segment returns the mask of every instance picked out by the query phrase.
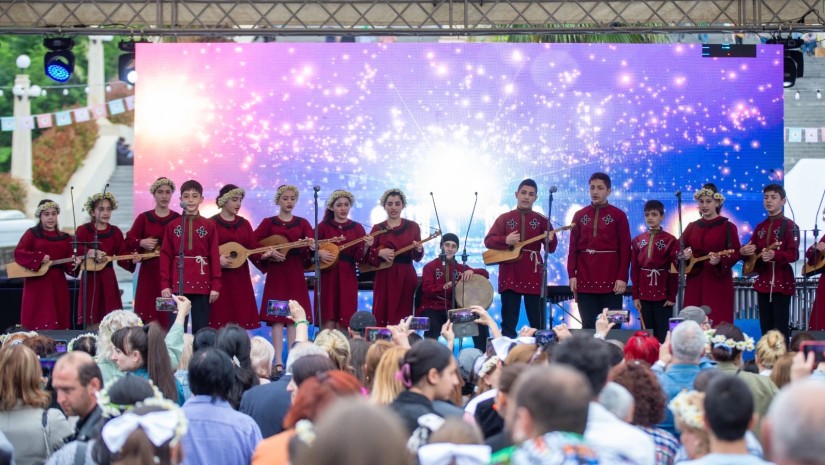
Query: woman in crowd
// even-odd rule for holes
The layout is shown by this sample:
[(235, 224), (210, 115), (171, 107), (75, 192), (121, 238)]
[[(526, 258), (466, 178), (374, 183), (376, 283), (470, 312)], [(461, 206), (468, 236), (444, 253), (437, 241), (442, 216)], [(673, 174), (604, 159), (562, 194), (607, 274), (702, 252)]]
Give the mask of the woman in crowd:
[(354, 375), (358, 378), (362, 385), (367, 386), (365, 374), (366, 361), (367, 353), (371, 347), (371, 343), (363, 339), (349, 339), (350, 363)]
[(261, 336), (256, 336), (251, 339), (251, 350), (250, 355), (252, 366), (259, 380), (259, 384), (265, 384), (270, 383), (270, 379), (272, 375), (272, 366), (275, 354), (275, 350), (271, 343)]
[(398, 369), (408, 349), (403, 347), (394, 346), (387, 349), (382, 356), (376, 368), (372, 382), (370, 400), (373, 404), (384, 406), (391, 404), (405, 389), (401, 380), (397, 378)]
[[(70, 297), (65, 273), (74, 273), (75, 267), (81, 260), (75, 259), (64, 264), (50, 267), (43, 276), (25, 278), (21, 307), (21, 324), (25, 327), (33, 330), (70, 329)], [(59, 230), (58, 219), (60, 208), (58, 204), (48, 199), (40, 201), (34, 213), (37, 224), (24, 233), (14, 251), (14, 263), (31, 270), (37, 270), (45, 263), (72, 257), (72, 237)]]
[(658, 361), (660, 344), (658, 340), (647, 332), (643, 331), (637, 331), (629, 338), (624, 347), (624, 356), (626, 363), (635, 360), (640, 360), (645, 361), (648, 365), (652, 365)]
[(682, 391), (667, 406), (673, 413), (676, 427), (680, 434), (680, 441), (689, 460), (697, 460), (708, 454), (710, 450), (709, 436), (704, 419), (704, 393), (696, 391)]
[(335, 365), (336, 369), (352, 373), (352, 368), (350, 364), (350, 348), (346, 336), (338, 330), (325, 329), (317, 335), (314, 342), (316, 346), (320, 347), (325, 350)]
[(145, 326), (137, 326), (122, 328), (116, 331), (111, 338), (114, 349), (112, 360), (120, 371), (133, 373), (138, 376), (149, 379), (156, 385), (166, 398), (182, 405), (185, 398), (182, 388), (175, 377), (164, 340), (163, 329), (156, 323), (151, 323)]
[(784, 334), (776, 330), (770, 330), (760, 338), (756, 346), (756, 353), (755, 360), (759, 370), (759, 374), (770, 377), (773, 368), (776, 363), (787, 351)]
[(95, 357), (97, 353), (97, 335), (93, 333), (87, 333), (76, 337), (69, 341), (67, 348), (68, 352), (75, 351), (87, 352), (90, 356)]
[(775, 363), (769, 376), (771, 380), (780, 390), (791, 381), (790, 376), (791, 369), (796, 352), (785, 352)]
[(54, 451), (63, 445), (66, 438), (72, 435), (74, 429), (60, 410), (48, 408), (51, 396), (41, 388), (43, 374), (37, 355), (29, 348), (21, 344), (16, 344), (0, 349), (0, 430), (14, 446), (14, 457), (17, 465), (42, 465)]
[(189, 399), (192, 395), (189, 385), (188, 374), (188, 367), (193, 354), (193, 350), (194, 336), (186, 332), (183, 336), (183, 350), (176, 370), (174, 374), (184, 393), (184, 400)]
[(369, 392), (372, 392), (378, 366), (385, 353), (395, 346), (391, 343), (383, 340), (378, 340), (371, 344), (367, 352), (364, 367), (364, 372), (365, 386)]
[(259, 384), (258, 378), (252, 366), (251, 357), (251, 342), (248, 335), (244, 329), (237, 325), (229, 325), (220, 329), (217, 334), (215, 347), (223, 351), (232, 359), (235, 371), (235, 382), (227, 400), (236, 411), (239, 408), (241, 399), (244, 392)]
[[(152, 404), (139, 406), (122, 416), (107, 423), (101, 431), (102, 442), (113, 456), (112, 465), (176, 465), (182, 463), (183, 455), (180, 443), (187, 430), (187, 421), (181, 409), (173, 405), (160, 406)], [(147, 431), (143, 425), (151, 425), (151, 431)]]
[(287, 390), (291, 395), (291, 402), (294, 402), (302, 384), (308, 379), (321, 373), (331, 371), (336, 369), (334, 363), (325, 355), (308, 355), (302, 357), (294, 362), (291, 367), (291, 371), (292, 377), (287, 386)]

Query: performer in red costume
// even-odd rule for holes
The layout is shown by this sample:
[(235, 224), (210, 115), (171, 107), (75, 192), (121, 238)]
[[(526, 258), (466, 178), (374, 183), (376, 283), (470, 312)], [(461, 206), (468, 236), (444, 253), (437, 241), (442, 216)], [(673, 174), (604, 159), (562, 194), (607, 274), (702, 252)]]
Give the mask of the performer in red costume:
[[(824, 272), (820, 276), (809, 321), (809, 329), (814, 330), (825, 330), (825, 283)], [(817, 243), (809, 247), (806, 253), (806, 260), (809, 265), (816, 265), (822, 258), (825, 253), (825, 235)], [(825, 219), (825, 210), (823, 210), (823, 219)]]
[[(459, 238), (455, 233), (443, 234), (441, 241), (442, 256), (437, 257), (425, 265), (422, 274), (422, 297), (420, 309), (417, 315), (430, 318), (430, 329), (423, 335), (428, 338), (438, 339), (442, 327), (448, 320), (447, 310), (454, 308), (453, 303), (453, 283), (460, 281), (469, 281), (475, 273), (489, 279), (487, 271), (483, 269), (474, 269), (468, 266), (456, 262), (455, 257), (459, 247)], [(480, 351), (486, 349), (487, 327), (479, 324), (479, 336), (473, 339), (479, 341), (485, 346), (480, 349), (479, 344), (475, 344)]]
[[(170, 210), (169, 205), (176, 186), (169, 178), (159, 177), (152, 185), (149, 190), (155, 201), (154, 209), (142, 213), (137, 216), (125, 239), (127, 250), (139, 253), (145, 253), (160, 249), (162, 239), (168, 224), (173, 220), (180, 217), (179, 213)], [(160, 259), (147, 259), (140, 262), (134, 301), (134, 309), (138, 316), (145, 322), (157, 321), (166, 324), (167, 315), (161, 316), (156, 310), (156, 298), (161, 296), (160, 267)], [(119, 261), (118, 265), (132, 272), (137, 268), (136, 264), (130, 261)]]
[(632, 292), (634, 304), (648, 329), (653, 329), (655, 336), (660, 342), (664, 342), (669, 326), (669, 320), (672, 316), (678, 290), (678, 275), (670, 273), (670, 267), (674, 259), (678, 255), (679, 245), (675, 237), (662, 229), (661, 224), (664, 218), (664, 206), (659, 200), (650, 200), (644, 204), (644, 217), (649, 230), (632, 239), (631, 268)]
[[(118, 204), (111, 191), (104, 194), (98, 193), (88, 198), (84, 208), (92, 217), (92, 221), (80, 226), (76, 232), (78, 244), (78, 254), (103, 262), (106, 255), (112, 256), (126, 253), (124, 237), (120, 229), (110, 223), (112, 212), (118, 208)], [(81, 264), (82, 273), (78, 297), (77, 324), (83, 327), (96, 325), (111, 311), (123, 308), (113, 262), (108, 262), (101, 271), (82, 270), (85, 265)], [(95, 249), (90, 244), (96, 239), (100, 245)], [(83, 308), (83, 300), (84, 286), (85, 288), (85, 316)]]
[[(221, 280), (221, 298), (212, 303), (209, 319), (209, 327), (220, 328), (229, 324), (236, 324), (246, 329), (260, 328), (260, 320), (250, 274), (249, 261), (245, 259), (239, 268), (226, 268), (233, 260), (227, 255), (221, 255), (220, 262), (222, 267)], [(245, 195), (244, 190), (233, 184), (227, 184), (220, 191), (215, 203), (222, 210), (211, 218), (216, 223), (219, 246), (229, 242), (235, 242), (250, 250), (259, 247), (249, 221), (238, 215)], [(248, 258), (256, 267), (261, 268), (261, 261), (272, 255), (268, 252), (263, 255), (255, 254)]]
[(160, 266), (162, 297), (169, 297), (180, 292), (179, 271), (178, 267), (181, 244), (183, 238), (184, 263), (183, 268), (183, 293), (192, 303), (192, 334), (208, 325), (211, 304), (218, 300), (221, 289), (221, 273), (217, 231), (214, 222), (199, 215), (199, 207), (203, 200), (203, 186), (193, 179), (182, 183), (180, 199), (185, 208), (183, 216), (172, 221), (167, 226), (161, 246)]
[[(325, 327), (332, 329), (346, 329), (353, 314), (357, 311), (358, 287), (356, 272), (356, 263), (360, 262), (374, 242), (374, 237), (368, 236), (362, 225), (349, 219), (348, 215), (354, 202), (353, 194), (344, 190), (334, 190), (328, 199), (323, 221), (318, 225), (318, 239), (327, 239), (344, 236), (343, 244), (362, 238), (364, 244), (356, 244), (338, 253), (338, 263), (321, 272), (321, 316)], [(334, 260), (333, 254), (323, 249), (319, 251), (322, 262), (330, 263)]]
[(789, 310), (791, 299), (795, 292), (795, 279), (792, 264), (798, 260), (799, 254), (798, 228), (794, 222), (784, 217), (783, 210), (786, 200), (785, 188), (777, 184), (768, 184), (763, 190), (763, 204), (769, 216), (754, 229), (754, 233), (749, 242), (739, 249), (744, 261), (755, 255), (757, 255), (754, 272), (759, 273), (752, 285), (757, 294), (760, 317), (760, 324), (762, 335), (775, 328), (789, 338)]
[[(373, 313), (379, 326), (383, 327), (388, 324), (397, 324), (404, 318), (412, 314), (414, 293), (419, 281), (412, 262), (422, 260), (423, 250), (419, 225), (414, 222), (401, 218), (401, 213), (406, 205), (406, 196), (399, 188), (391, 188), (383, 193), (380, 201), (387, 214), (387, 220), (373, 226), (371, 233), (383, 229), (392, 229), (387, 233), (376, 237), (373, 245), (364, 261), (377, 268), (384, 261), (391, 262), (393, 266), (375, 272), (373, 295)], [(396, 256), (395, 250), (414, 244), (413, 250)]]
[[(308, 321), (294, 323), (285, 317), (268, 317), (266, 313), (269, 300), (295, 300), (305, 309), (311, 308), (307, 286), (303, 270), (310, 262), (310, 250), (315, 248), (313, 247), (299, 247), (291, 249), (285, 254), (277, 250), (273, 251), (267, 260), (262, 263), (262, 270), (266, 275), (260, 315), (271, 327), (271, 335), (275, 353), (276, 370), (282, 371), (283, 353), (283, 329), (287, 324), (287, 333), (288, 347), (292, 347), (295, 339), (295, 324), (311, 324), (312, 315), (307, 314)], [(263, 220), (255, 231), (255, 239), (259, 242), (273, 235), (283, 236), (288, 243), (315, 236), (313, 230), (308, 220), (292, 215), (299, 196), (298, 188), (292, 185), (280, 185), (277, 190), (274, 203), (279, 207), (278, 215)]]
[[(21, 325), (31, 330), (63, 330), (70, 329), (70, 296), (65, 273), (75, 273), (76, 266), (81, 261), (77, 257), (74, 262), (53, 266), (42, 276), (25, 278), (21, 309)], [(31, 270), (38, 270), (43, 262), (69, 258), (72, 254), (72, 236), (60, 231), (58, 225), (59, 205), (52, 200), (44, 199), (39, 204), (34, 213), (39, 223), (23, 234), (14, 252), (14, 259), (16, 263)]]
[[(537, 241), (524, 247), (518, 261), (499, 264), (498, 291), (501, 295), (502, 335), (509, 337), (517, 337), (516, 328), (519, 318), (522, 296), (530, 326), (534, 328), (544, 328), (540, 298), (544, 263), (541, 254), (542, 241)], [(515, 244), (537, 236), (553, 229), (546, 216), (532, 210), (533, 205), (537, 198), (537, 185), (533, 179), (525, 179), (519, 185), (515, 193), (517, 208), (498, 217), (485, 238), (484, 243), (487, 248), (492, 249), (503, 250)], [(547, 245), (549, 253), (555, 252), (557, 245), (557, 239), (554, 233)]]
[[(693, 195), (699, 205), (700, 219), (689, 224), (683, 233), (685, 249), (684, 255), (686, 260), (695, 257), (710, 256), (709, 260), (695, 264), (694, 272), (687, 275), (684, 302), (684, 306), (696, 306), (707, 305), (711, 308), (714, 322), (727, 322), (732, 324), (734, 320), (734, 289), (731, 269), (740, 258), (739, 250), (741, 246), (736, 226), (725, 217), (719, 215), (725, 199), (714, 184), (708, 183)], [(734, 250), (730, 255), (722, 256), (718, 254), (725, 250)]]
[(591, 204), (576, 212), (572, 221), (575, 226), (571, 231), (567, 265), (570, 287), (576, 298), (583, 328), (595, 328), (596, 318), (604, 308), (615, 309), (622, 309), (622, 300), (628, 282), (631, 247), (630, 232), (627, 217), (624, 211), (608, 203), (608, 198), (611, 193), (611, 179), (607, 174), (598, 172), (591, 175), (589, 182)]

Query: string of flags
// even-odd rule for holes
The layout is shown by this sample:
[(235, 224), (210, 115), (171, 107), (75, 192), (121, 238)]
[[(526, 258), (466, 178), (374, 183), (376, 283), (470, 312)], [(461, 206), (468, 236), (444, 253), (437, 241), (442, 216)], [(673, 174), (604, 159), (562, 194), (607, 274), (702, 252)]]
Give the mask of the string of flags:
[(823, 128), (786, 128), (786, 141), (793, 143), (812, 143), (825, 142), (825, 127)]
[(82, 107), (58, 112), (38, 114), (25, 117), (0, 117), (0, 131), (12, 131), (17, 128), (24, 129), (43, 129), (55, 126), (65, 126), (73, 123), (82, 123), (111, 115), (115, 115), (134, 110), (134, 96), (129, 96), (89, 107)]

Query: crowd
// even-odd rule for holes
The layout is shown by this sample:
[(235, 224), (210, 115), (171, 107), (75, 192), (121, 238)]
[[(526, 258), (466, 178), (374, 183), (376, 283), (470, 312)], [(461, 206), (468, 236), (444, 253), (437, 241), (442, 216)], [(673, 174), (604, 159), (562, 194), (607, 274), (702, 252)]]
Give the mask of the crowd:
[[(22, 330), (3, 336), (0, 359), (0, 464), (32, 465), (277, 464), (429, 465), (538, 464), (635, 464), (639, 465), (704, 464), (825, 464), (825, 366), (797, 347), (812, 335), (799, 332), (788, 344), (781, 334), (769, 331), (757, 343), (729, 322), (713, 328), (703, 308), (686, 306), (679, 315), (684, 320), (668, 333), (664, 343), (640, 331), (624, 343), (609, 338), (613, 324), (604, 312), (596, 318), (596, 334), (574, 333), (562, 324), (552, 329), (552, 336), (536, 338), (534, 328), (522, 328), (517, 338), (505, 337), (483, 308), (471, 308), (493, 336), (486, 352), (470, 347), (455, 352), (452, 323), (441, 326), (441, 339), (422, 338), (403, 321), (391, 327), (392, 341), (368, 341), (364, 331), (377, 323), (369, 312), (357, 312), (345, 332), (326, 329), (310, 340), (307, 324), (295, 325), (295, 344), (290, 348), (283, 375), (274, 371), (274, 348), (263, 338), (252, 338), (238, 325), (201, 329), (192, 337), (183, 337), (183, 324), (192, 304), (178, 295), (176, 322), (168, 332), (155, 323), (144, 324), (130, 312), (113, 312), (101, 321), (99, 330), (71, 340), (66, 354), (55, 354), (55, 340)], [(304, 307), (291, 300), (290, 319), (297, 322), (307, 319)], [(743, 354), (756, 350), (756, 363), (743, 363)]]

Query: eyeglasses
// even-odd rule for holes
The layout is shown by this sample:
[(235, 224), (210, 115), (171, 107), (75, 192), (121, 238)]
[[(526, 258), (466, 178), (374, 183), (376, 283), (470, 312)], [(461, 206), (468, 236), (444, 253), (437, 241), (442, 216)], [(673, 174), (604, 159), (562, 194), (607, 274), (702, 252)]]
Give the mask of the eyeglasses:
[(707, 326), (712, 327), (713, 323), (713, 320), (711, 319), (707, 319), (701, 324)]

